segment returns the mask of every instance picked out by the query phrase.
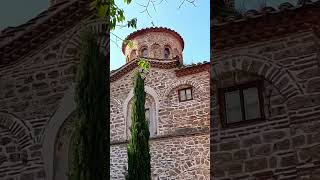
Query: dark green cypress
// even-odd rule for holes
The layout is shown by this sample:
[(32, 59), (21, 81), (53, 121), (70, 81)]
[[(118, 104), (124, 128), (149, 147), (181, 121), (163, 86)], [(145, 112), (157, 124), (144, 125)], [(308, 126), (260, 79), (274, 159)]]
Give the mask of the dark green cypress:
[(80, 62), (77, 70), (75, 99), (76, 103), (77, 118), (75, 122), (75, 129), (73, 143), (75, 147), (74, 148), (72, 166), (70, 177), (71, 180), (105, 180), (109, 179), (109, 148), (108, 144), (109, 140), (109, 114), (107, 114), (109, 106), (107, 106), (107, 89), (108, 81), (106, 83), (108, 70), (106, 56), (101, 53), (97, 38), (93, 33), (86, 32), (81, 35)]
[(127, 180), (151, 180), (151, 169), (149, 148), (149, 144), (148, 140), (150, 135), (147, 121), (145, 115), (145, 99), (146, 95), (144, 89), (144, 84), (145, 86), (144, 80), (140, 72), (136, 72), (134, 79), (134, 92), (131, 121), (131, 126), (130, 130), (131, 132), (131, 136), (129, 140), (128, 149), (128, 171)]

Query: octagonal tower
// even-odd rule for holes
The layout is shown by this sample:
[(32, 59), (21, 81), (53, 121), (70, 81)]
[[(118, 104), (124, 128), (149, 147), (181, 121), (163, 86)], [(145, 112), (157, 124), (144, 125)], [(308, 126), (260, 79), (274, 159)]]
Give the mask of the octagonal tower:
[(128, 43), (123, 43), (122, 48), (123, 53), (126, 57), (126, 63), (141, 57), (148, 59), (162, 60), (166, 61), (171, 60), (178, 60), (182, 63), (183, 57), (182, 53), (184, 48), (184, 42), (182, 37), (176, 32), (170, 29), (161, 27), (153, 27), (151, 28), (141, 29), (130, 34), (126, 39), (133, 42), (133, 47), (129, 47)]

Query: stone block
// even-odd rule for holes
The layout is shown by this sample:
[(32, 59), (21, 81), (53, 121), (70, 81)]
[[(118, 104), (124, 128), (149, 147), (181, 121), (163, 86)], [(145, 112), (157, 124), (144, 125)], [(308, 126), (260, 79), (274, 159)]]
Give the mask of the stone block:
[(46, 78), (46, 77), (45, 73), (41, 73), (43, 72), (36, 74), (35, 78), (36, 76), (36, 80), (42, 80)]
[(34, 180), (35, 177), (33, 173), (25, 173), (21, 175), (20, 180)]
[(48, 73), (48, 78), (53, 79), (57, 79), (55, 78), (59, 77), (59, 71), (55, 70)]
[(273, 148), (273, 152), (274, 151), (286, 150), (290, 148), (290, 140), (288, 139), (286, 139), (275, 143)]
[(0, 139), (0, 145), (3, 145), (4, 146), (10, 143), (11, 141), (12, 143), (12, 139), (8, 137), (4, 137)]
[(214, 165), (215, 164), (222, 164), (228, 162), (232, 160), (232, 154), (230, 153), (217, 153), (213, 154)]
[(261, 137), (257, 135), (258, 136), (251, 137), (243, 140), (242, 143), (243, 147), (251, 147), (253, 145), (261, 144)]
[(277, 157), (273, 156), (274, 157), (270, 157), (269, 160), (269, 167), (272, 168), (276, 168), (277, 167), (277, 163), (278, 161)]
[(220, 146), (220, 150), (223, 151), (227, 151), (237, 149), (241, 148), (240, 147), (240, 141), (230, 141), (232, 142), (221, 143)]
[(231, 175), (238, 174), (243, 172), (243, 164), (238, 162), (230, 162), (232, 163), (228, 163), (228, 166), (227, 164), (226, 169), (229, 175)]
[(293, 147), (297, 147), (301, 146), (305, 144), (305, 136), (303, 135), (298, 135), (300, 136), (296, 136), (292, 138), (292, 143)]
[(12, 153), (16, 151), (16, 147), (13, 145), (6, 147), (6, 152), (8, 153)]
[(311, 161), (320, 160), (320, 144), (318, 145), (317, 145), (310, 147), (301, 149), (298, 154), (299, 156), (299, 160), (306, 161)]
[(240, 150), (233, 153), (233, 159), (236, 160), (245, 160), (247, 157), (247, 151), (245, 150)]
[(253, 159), (245, 161), (245, 171), (248, 172), (252, 172), (265, 169), (266, 167), (267, 169), (267, 159), (265, 158), (259, 158), (257, 159)]
[(281, 157), (281, 161), (280, 163), (281, 167), (294, 166), (298, 165), (297, 164), (297, 160), (296, 156), (287, 156), (285, 157)]
[(0, 167), (1, 165), (2, 164), (8, 160), (6, 155), (3, 153), (1, 153), (0, 156)]
[(267, 143), (273, 142), (283, 138), (286, 136), (286, 132), (284, 131), (273, 131), (265, 133), (263, 135), (263, 141)]
[(265, 144), (263, 145), (258, 145), (251, 148), (250, 148), (249, 152), (251, 157), (258, 156), (267, 156), (271, 154), (272, 148), (271, 150), (271, 145), (269, 144)]
[(20, 155), (20, 153), (14, 153), (9, 155), (9, 160), (12, 162), (16, 162), (21, 160)]

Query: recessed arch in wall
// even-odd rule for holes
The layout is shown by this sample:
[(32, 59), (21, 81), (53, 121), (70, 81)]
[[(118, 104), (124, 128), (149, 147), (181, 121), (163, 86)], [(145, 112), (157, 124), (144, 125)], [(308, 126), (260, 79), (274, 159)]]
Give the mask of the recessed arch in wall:
[(232, 72), (239, 71), (251, 73), (261, 77), (275, 86), (285, 99), (286, 101), (291, 98), (300, 94), (305, 94), (304, 90), (301, 86), (297, 81), (292, 73), (280, 64), (274, 62), (270, 59), (263, 57), (251, 55), (247, 55), (239, 54), (240, 55), (235, 55), (224, 57), (220, 57), (224, 60), (215, 60), (211, 67), (211, 72), (212, 70), (211, 76), (213, 83), (218, 83), (222, 76), (228, 72)]
[[(149, 96), (153, 98), (154, 103), (153, 107), (154, 107), (153, 113), (154, 111), (154, 119), (153, 117), (154, 122), (151, 125), (153, 126), (150, 128), (153, 128), (155, 133), (158, 134), (159, 132), (157, 124), (158, 125), (159, 101), (159, 97), (156, 91), (152, 88), (148, 86), (145, 86), (145, 91)], [(123, 115), (125, 118), (125, 125), (126, 129), (128, 127), (128, 123), (129, 119), (128, 118), (128, 114), (130, 102), (132, 99), (134, 95), (133, 91), (135, 90), (133, 89), (132, 88), (128, 95), (123, 104)], [(125, 135), (126, 139), (128, 137), (127, 130)]]
[(51, 118), (45, 128), (44, 135), (42, 140), (43, 148), (42, 152), (44, 161), (44, 166), (47, 180), (53, 180), (54, 176), (54, 152), (56, 139), (60, 129), (65, 121), (75, 110), (74, 93), (74, 84), (72, 84), (66, 92), (65, 95), (60, 102), (60, 106), (58, 109)]
[(163, 99), (169, 98), (167, 97), (171, 94), (170, 93), (175, 90), (181, 86), (188, 85), (193, 87), (197, 92), (198, 90), (200, 94), (201, 92), (201, 94), (206, 92), (205, 89), (201, 83), (197, 81), (193, 80), (179, 80), (172, 83), (167, 87), (172, 87), (168, 89), (164, 92), (164, 93), (162, 97), (163, 97)]
[(110, 44), (109, 39), (106, 39), (104, 35), (105, 31), (104, 30), (106, 26), (105, 22), (99, 19), (95, 19), (91, 17), (91, 19), (88, 19), (82, 22), (71, 30), (71, 36), (67, 41), (65, 45), (61, 47), (59, 54), (59, 59), (79, 59), (79, 49), (81, 45), (81, 32), (88, 30), (92, 32), (100, 37), (104, 37), (100, 39), (101, 48), (101, 52), (105, 54), (106, 55), (109, 51), (110, 47), (109, 49)]
[(149, 50), (148, 46), (144, 45), (142, 45), (139, 50), (139, 56), (142, 57), (149, 57)]

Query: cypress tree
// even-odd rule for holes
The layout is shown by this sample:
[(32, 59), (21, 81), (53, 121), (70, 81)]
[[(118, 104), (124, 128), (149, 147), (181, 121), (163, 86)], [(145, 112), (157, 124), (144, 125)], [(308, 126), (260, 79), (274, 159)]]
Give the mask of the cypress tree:
[(128, 157), (128, 173), (126, 179), (129, 180), (151, 180), (151, 169), (149, 148), (149, 144), (148, 140), (150, 135), (147, 121), (145, 115), (145, 99), (146, 95), (144, 89), (144, 80), (139, 71), (134, 75), (134, 90), (133, 105), (131, 111), (132, 111), (130, 132), (131, 130), (131, 137), (130, 137), (127, 151)]
[(107, 100), (109, 82), (106, 82), (107, 79), (108, 67), (106, 56), (101, 54), (97, 36), (89, 32), (84, 32), (81, 37), (80, 60), (76, 80), (76, 91), (75, 95), (77, 118), (75, 124), (75, 129), (73, 143), (75, 147), (74, 148), (72, 166), (69, 180), (105, 180), (109, 179), (109, 137), (109, 113), (107, 114), (109, 108)]

